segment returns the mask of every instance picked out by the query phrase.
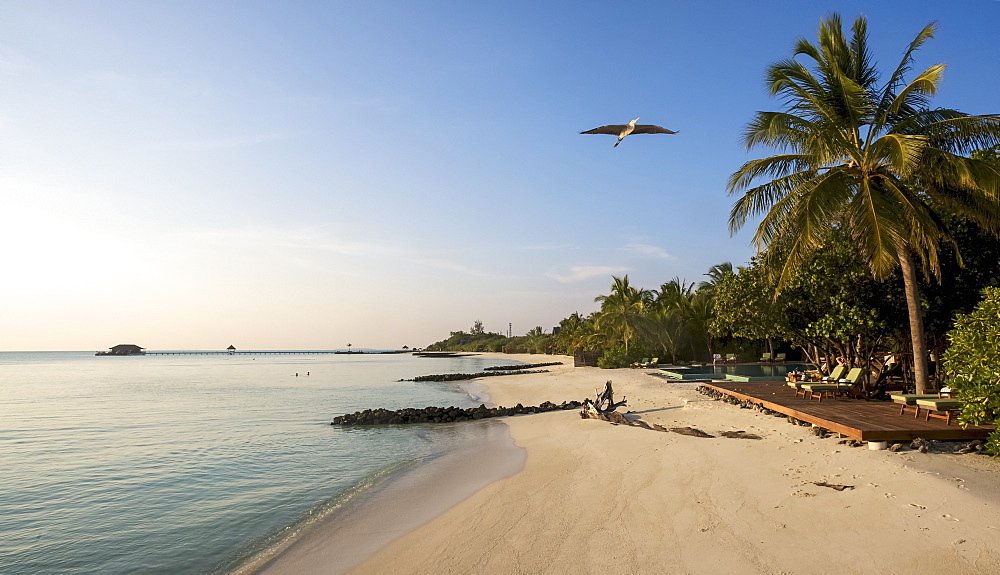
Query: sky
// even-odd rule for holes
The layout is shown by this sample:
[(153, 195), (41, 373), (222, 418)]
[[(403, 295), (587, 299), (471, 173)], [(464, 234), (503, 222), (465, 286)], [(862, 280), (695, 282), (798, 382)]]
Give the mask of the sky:
[[(695, 283), (716, 263), (745, 264), (752, 255), (753, 224), (731, 236), (727, 221), (734, 198), (725, 192), (728, 175), (766, 150), (745, 150), (740, 133), (755, 111), (781, 109), (763, 87), (766, 66), (790, 55), (796, 38), (814, 39), (821, 18), (838, 11), (847, 23), (867, 15), (873, 52), (883, 71), (895, 68), (905, 47), (926, 24), (937, 21), (938, 33), (918, 54), (914, 70), (941, 62), (949, 65), (934, 105), (975, 113), (1000, 113), (1000, 0), (875, 1), (525, 2), (89, 1), (11, 0), (0, 3), (0, 350), (100, 350), (125, 342), (156, 349), (311, 349), (423, 347), (481, 320), (487, 331), (520, 334), (598, 309), (594, 296), (608, 293), (613, 277), (627, 274), (633, 285), (653, 289), (676, 277)], [(629, 136), (615, 149), (612, 136), (578, 134), (600, 125), (625, 123), (636, 117), (679, 134)]]

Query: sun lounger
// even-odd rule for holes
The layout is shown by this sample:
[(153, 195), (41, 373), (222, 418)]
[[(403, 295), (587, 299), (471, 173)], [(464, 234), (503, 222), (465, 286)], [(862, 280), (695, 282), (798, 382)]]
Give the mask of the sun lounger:
[(926, 410), (925, 420), (929, 421), (931, 417), (945, 420), (949, 426), (954, 416), (959, 412), (961, 405), (957, 399), (943, 398), (935, 398), (933, 399), (917, 399), (916, 402), (918, 413), (921, 408)]
[(786, 361), (786, 353), (778, 353), (776, 354), (775, 355), (774, 362), (780, 362), (782, 363)]
[(646, 367), (646, 368), (658, 366), (659, 360), (658, 356), (657, 358), (653, 358), (649, 361), (641, 365), (641, 367)]
[(726, 354), (726, 357), (725, 361), (728, 362), (736, 363), (737, 361), (737, 354)]
[(824, 377), (821, 379), (821, 383), (834, 383), (838, 382), (844, 376), (847, 371), (847, 367), (843, 365), (839, 365), (834, 367), (829, 376)]
[(806, 382), (796, 381), (789, 380), (785, 383), (794, 390), (796, 398), (801, 395), (804, 399), (807, 390), (802, 387), (807, 384)]
[(919, 399), (937, 399), (941, 396), (937, 394), (891, 394), (890, 397), (893, 402), (900, 404), (900, 415), (904, 415), (908, 411), (912, 409), (914, 414), (914, 418), (918, 417), (920, 409), (915, 402)]
[(842, 389), (838, 383), (803, 383), (801, 386), (805, 393), (802, 395), (807, 399), (817, 399), (821, 402), (824, 396), (831, 397), (838, 395), (842, 393)]
[(893, 402), (901, 404), (900, 416), (912, 409), (914, 413), (914, 418), (919, 418), (920, 408), (915, 402), (920, 399), (947, 399), (951, 398), (952, 389), (946, 387), (941, 389), (936, 394), (889, 394)]
[(647, 363), (648, 365), (649, 359), (650, 358), (643, 358), (641, 361), (632, 363), (628, 366), (631, 368), (638, 368), (645, 367)]
[(772, 361), (770, 353), (763, 353), (759, 361), (762, 362), (770, 362)]
[(863, 372), (862, 368), (852, 368), (845, 377), (840, 379), (835, 382), (823, 383), (807, 383), (802, 386), (808, 393), (807, 399), (817, 398), (821, 402), (824, 396), (831, 397), (841, 395), (850, 390), (859, 383)]

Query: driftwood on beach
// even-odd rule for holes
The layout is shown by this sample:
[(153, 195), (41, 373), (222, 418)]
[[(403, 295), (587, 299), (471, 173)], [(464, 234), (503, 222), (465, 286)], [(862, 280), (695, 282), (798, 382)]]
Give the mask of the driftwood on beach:
[(618, 412), (617, 408), (627, 404), (623, 396), (621, 401), (615, 402), (612, 381), (608, 380), (604, 392), (599, 393), (594, 400), (585, 399), (580, 414), (583, 419), (596, 419), (609, 422), (616, 425), (622, 425), (633, 426), (661, 432), (672, 432), (696, 437), (711, 438), (716, 437), (699, 429), (688, 427), (676, 427), (668, 429), (655, 423), (646, 422), (641, 419), (630, 420), (624, 415)]
[(559, 404), (545, 402), (537, 406), (524, 406), (520, 403), (513, 407), (498, 407), (488, 408), (483, 404), (474, 408), (442, 407), (408, 408), (394, 411), (382, 408), (361, 411), (336, 417), (331, 424), (336, 425), (351, 426), (395, 424), (438, 423), (460, 422), (524, 414), (540, 413), (559, 410), (567, 410), (579, 408), (582, 404), (576, 400)]
[(593, 401), (589, 398), (584, 400), (581, 412), (581, 417), (587, 419), (596, 419), (610, 422), (614, 424), (634, 425), (625, 416), (616, 411), (618, 407), (627, 405), (627, 400), (623, 397), (621, 401), (615, 402), (612, 381), (608, 380), (604, 392), (599, 393)]

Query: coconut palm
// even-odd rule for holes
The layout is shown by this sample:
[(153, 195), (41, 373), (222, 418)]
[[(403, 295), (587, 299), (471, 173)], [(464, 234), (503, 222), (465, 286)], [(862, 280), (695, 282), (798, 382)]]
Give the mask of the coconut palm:
[(995, 232), (1000, 228), (1000, 211), (997, 200), (1000, 183), (1000, 170), (988, 163), (966, 157), (970, 152), (1000, 143), (1000, 115), (973, 116), (951, 109), (930, 109), (929, 102), (939, 86), (945, 66), (936, 63), (906, 82), (915, 51), (934, 35), (934, 23), (920, 31), (904, 52), (902, 60), (883, 83), (868, 49), (867, 19), (859, 16), (848, 39), (839, 16), (835, 14), (821, 21), (817, 45), (802, 38), (796, 42), (793, 56), (769, 66), (766, 75), (771, 94), (784, 100), (785, 112), (758, 112), (743, 133), (746, 147), (768, 146), (783, 153), (747, 162), (729, 178), (729, 193), (745, 192), (734, 204), (729, 221), (731, 233), (738, 231), (753, 216), (764, 215), (752, 240), (760, 252), (779, 244), (782, 250), (767, 250), (766, 254), (788, 253), (783, 262), (770, 262), (779, 270), (778, 287), (783, 288), (808, 253), (820, 246), (833, 228), (840, 227), (849, 234), (876, 279), (885, 279), (900, 266), (907, 299), (918, 394), (928, 386), (922, 321), (914, 255), (926, 272), (939, 277), (938, 255), (945, 244), (954, 245), (939, 216), (946, 211), (963, 216)]
[(629, 343), (644, 329), (646, 308), (652, 301), (652, 294), (648, 290), (635, 288), (629, 284), (628, 275), (621, 278), (614, 276), (610, 294), (597, 296), (595, 302), (601, 303), (601, 312), (596, 321), (597, 329), (622, 342), (627, 356)]
[(662, 351), (662, 357), (670, 357), (671, 363), (676, 363), (680, 347), (684, 340), (685, 325), (681, 316), (676, 309), (654, 306), (652, 310), (648, 312), (647, 317), (649, 324), (648, 338), (653, 346)]
[(724, 262), (719, 264), (713, 265), (705, 275), (710, 279), (699, 283), (697, 288), (699, 291), (704, 290), (712, 290), (728, 276), (734, 273), (732, 262)]

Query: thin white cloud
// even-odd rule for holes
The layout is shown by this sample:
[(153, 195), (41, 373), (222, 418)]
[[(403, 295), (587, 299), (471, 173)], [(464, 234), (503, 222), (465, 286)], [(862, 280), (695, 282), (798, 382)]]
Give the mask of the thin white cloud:
[(415, 263), (429, 267), (473, 275), (480, 275), (477, 271), (461, 264), (448, 260), (433, 258), (420, 258), (414, 260)]
[(641, 257), (668, 260), (674, 259), (675, 257), (662, 248), (653, 245), (641, 243), (632, 243), (625, 246), (626, 250), (635, 254)]
[(609, 277), (613, 275), (622, 274), (629, 271), (631, 268), (620, 266), (577, 266), (570, 268), (569, 274), (558, 274), (553, 272), (545, 275), (562, 283), (572, 283), (600, 276), (605, 276)]
[(320, 250), (344, 255), (363, 256), (397, 251), (386, 246), (374, 243), (354, 240), (342, 240), (319, 228), (313, 228), (301, 230), (289, 230), (277, 228), (251, 227), (251, 228), (200, 230), (188, 234), (193, 237), (231, 247), (248, 247), (246, 246), (294, 249)]

